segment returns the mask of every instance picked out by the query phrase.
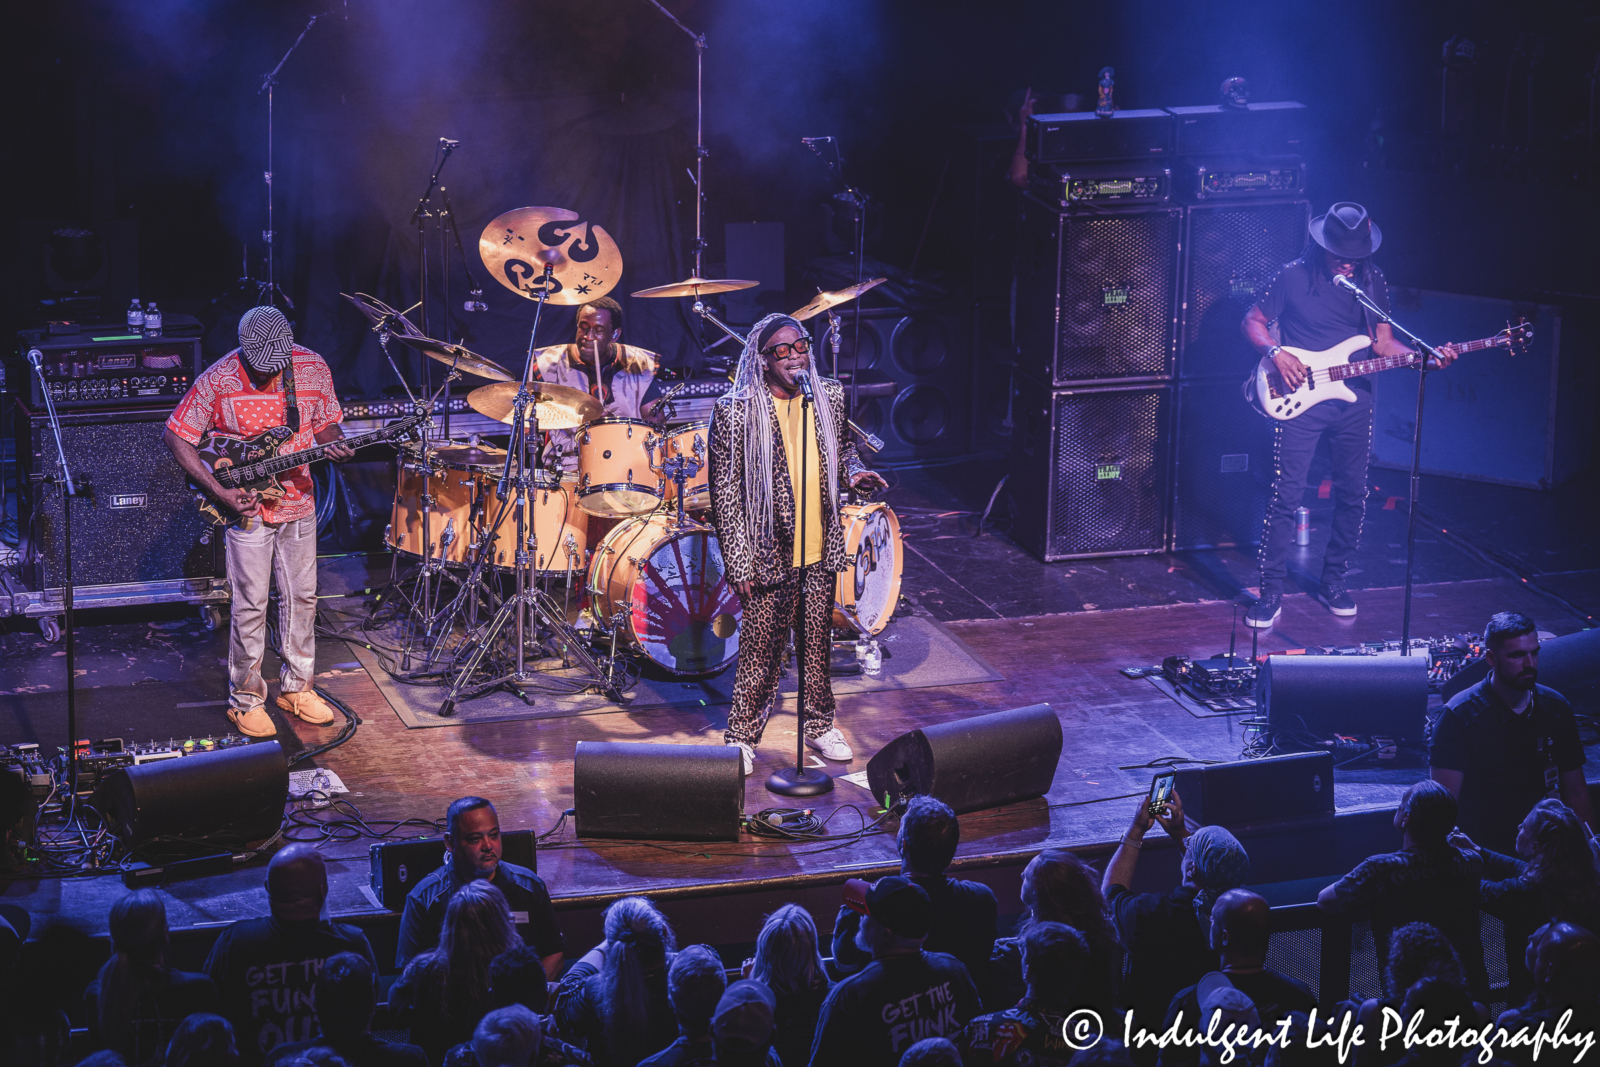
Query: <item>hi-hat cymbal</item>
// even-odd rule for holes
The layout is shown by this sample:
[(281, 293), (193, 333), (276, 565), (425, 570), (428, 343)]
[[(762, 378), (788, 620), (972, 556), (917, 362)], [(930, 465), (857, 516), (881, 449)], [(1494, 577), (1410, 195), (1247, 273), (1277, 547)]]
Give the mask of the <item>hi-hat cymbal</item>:
[(665, 297), (702, 296), (735, 291), (756, 287), (761, 282), (750, 280), (728, 279), (704, 279), (692, 276), (684, 281), (635, 292), (631, 296), (638, 297)]
[[(553, 207), (524, 207), (503, 213), (486, 226), (479, 240), (480, 257), (495, 279), (519, 296), (537, 301), (543, 288), (548, 303), (567, 305), (583, 304), (606, 294), (619, 282), (624, 265), (616, 243), (603, 228), (572, 211)], [(547, 287), (543, 273), (546, 262), (552, 266), (553, 272)]]
[(422, 337), (421, 331), (402, 313), (389, 306), (383, 301), (364, 293), (346, 294), (339, 294), (353, 304), (373, 326), (386, 325), (392, 334), (405, 336)]
[(830, 309), (855, 299), (863, 293), (888, 280), (881, 277), (872, 279), (841, 290), (820, 293), (804, 307), (790, 316), (798, 321), (804, 321)]
[[(539, 395), (536, 402), (537, 422), (541, 430), (574, 429), (599, 416), (602, 410), (600, 402), (583, 391), (570, 387), (547, 383), (534, 383)], [(504, 382), (480, 387), (468, 394), (468, 403), (475, 410), (493, 419), (509, 425), (514, 421), (514, 399), (521, 385), (516, 382)]]
[(460, 346), (421, 336), (405, 336), (396, 335), (393, 339), (442, 363), (451, 364), (462, 370), (477, 376), (500, 382), (514, 381), (514, 375), (499, 365)]

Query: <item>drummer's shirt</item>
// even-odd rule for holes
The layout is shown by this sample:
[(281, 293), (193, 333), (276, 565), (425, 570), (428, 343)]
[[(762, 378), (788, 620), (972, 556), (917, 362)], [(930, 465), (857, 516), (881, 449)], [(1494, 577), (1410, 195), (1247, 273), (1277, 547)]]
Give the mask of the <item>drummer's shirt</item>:
[[(822, 523), (823, 503), (818, 490), (821, 461), (817, 443), (814, 412), (803, 405), (803, 397), (788, 400), (773, 398), (785, 450), (791, 486), (794, 492), (797, 515), (796, 535), (793, 547), (793, 565), (799, 567), (814, 564), (822, 560), (824, 552), (824, 539)], [(801, 513), (801, 419), (805, 420), (804, 443), (808, 483), (804, 499), (804, 513)], [(805, 558), (801, 559), (801, 538), (797, 532), (804, 528)]]

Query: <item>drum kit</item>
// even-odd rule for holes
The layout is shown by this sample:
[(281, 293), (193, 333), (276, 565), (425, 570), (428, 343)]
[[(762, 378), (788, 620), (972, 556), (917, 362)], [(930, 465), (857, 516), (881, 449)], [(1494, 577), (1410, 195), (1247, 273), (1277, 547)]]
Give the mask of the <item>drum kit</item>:
[[(347, 298), (367, 316), (397, 376), (391, 343), (448, 366), (447, 378), (432, 397), (407, 392), (416, 411), (431, 416), (448, 386), (466, 374), (489, 380), (466, 395), (471, 409), (508, 427), (507, 447), (428, 436), (400, 448), (393, 512), (386, 539), (393, 553), (390, 590), (373, 606), (394, 608), (400, 621), (399, 676), (414, 681), (442, 681), (450, 687), (438, 713), (451, 716), (460, 701), (495, 688), (510, 688), (532, 702), (531, 690), (566, 692), (597, 689), (619, 705), (632, 678), (647, 664), (676, 677), (721, 672), (738, 657), (740, 610), (710, 519), (709, 421), (680, 425), (604, 413), (600, 400), (582, 390), (539, 380), (532, 337), (521, 375), (462, 346), (423, 336), (402, 313), (367, 295)], [(506, 288), (536, 303), (534, 335), (545, 304), (586, 304), (614, 288), (622, 272), (622, 255), (605, 229), (561, 208), (531, 207), (509, 211), (488, 223), (478, 243), (483, 262)], [(840, 504), (849, 567), (838, 578), (834, 625), (870, 640), (889, 623), (898, 603), (902, 563), (898, 519), (884, 503)], [(708, 311), (702, 297), (757, 286), (755, 281), (692, 278), (632, 294), (644, 298), (692, 297), (695, 312), (742, 344), (745, 338)], [(883, 279), (820, 295), (794, 316), (801, 320), (825, 313), (832, 317), (836, 360), (839, 324), (832, 311)], [(541, 447), (541, 434), (572, 430), (577, 469), (563, 472), (560, 453)], [(670, 417), (671, 391), (652, 414)]]

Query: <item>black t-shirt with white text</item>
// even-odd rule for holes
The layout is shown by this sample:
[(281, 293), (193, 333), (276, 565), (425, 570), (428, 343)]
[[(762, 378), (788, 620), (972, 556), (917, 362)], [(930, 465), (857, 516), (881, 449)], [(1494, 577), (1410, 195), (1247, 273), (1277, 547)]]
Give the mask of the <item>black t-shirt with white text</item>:
[(919, 1040), (935, 1037), (954, 1038), (981, 1010), (978, 993), (962, 963), (951, 955), (922, 951), (882, 957), (835, 986), (822, 1006), (810, 1061), (812, 1067), (895, 1067), (904, 1051)]

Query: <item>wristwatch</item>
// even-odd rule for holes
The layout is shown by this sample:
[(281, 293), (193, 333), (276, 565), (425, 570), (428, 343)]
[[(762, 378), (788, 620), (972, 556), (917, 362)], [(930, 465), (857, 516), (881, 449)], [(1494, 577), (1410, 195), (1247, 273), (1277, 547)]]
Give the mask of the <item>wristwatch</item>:
[(1270, 360), (1275, 358), (1276, 355), (1282, 350), (1282, 346), (1274, 343), (1268, 350), (1265, 357)]

